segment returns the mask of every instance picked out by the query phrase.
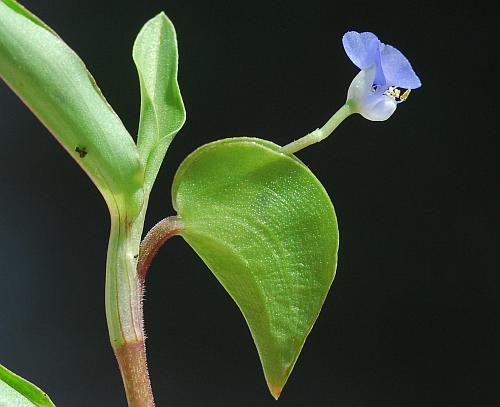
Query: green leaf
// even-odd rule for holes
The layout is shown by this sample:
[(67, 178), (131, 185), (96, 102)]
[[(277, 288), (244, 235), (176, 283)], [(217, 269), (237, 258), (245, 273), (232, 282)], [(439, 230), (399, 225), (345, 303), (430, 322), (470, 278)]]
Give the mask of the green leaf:
[(14, 0), (0, 0), (13, 10), (29, 19), (36, 24), (51, 32), (55, 35), (57, 36), (57, 32), (56, 34), (52, 29), (36, 16), (31, 13), (23, 6), (16, 1)]
[(0, 76), (17, 94), (52, 133), (69, 153), (87, 173), (108, 201), (126, 201), (130, 210), (126, 217), (131, 218), (139, 211), (142, 202), (143, 170), (134, 141), (116, 114), (105, 99), (81, 59), (50, 29), (36, 17), (13, 0), (0, 0)]
[(275, 399), (279, 396), (294, 366), (304, 342), (318, 315), (334, 277), (337, 263), (338, 231), (334, 208), (324, 188), (307, 167), (295, 157), (282, 154), (275, 144), (258, 139), (237, 138), (218, 141), (199, 148), (182, 163), (175, 177), (172, 192), (174, 206), (184, 225), (182, 235), (208, 266), (237, 304), (246, 319), (258, 351), (269, 388)]
[(161, 13), (146, 23), (138, 35), (133, 48), (133, 58), (136, 65), (139, 77), (141, 93), (141, 112), (138, 136), (138, 148), (140, 157), (145, 168), (145, 186), (146, 192), (150, 191), (170, 143), (185, 122), (186, 115), (177, 80), (178, 60), (177, 40), (174, 26), (164, 13)]
[(4, 366), (0, 365), (0, 406), (13, 407), (55, 407), (51, 400), (44, 392), (34, 385), (5, 368)]

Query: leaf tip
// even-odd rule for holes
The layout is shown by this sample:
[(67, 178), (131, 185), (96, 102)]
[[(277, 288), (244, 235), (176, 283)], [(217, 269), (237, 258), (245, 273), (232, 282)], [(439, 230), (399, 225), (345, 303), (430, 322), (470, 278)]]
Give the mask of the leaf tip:
[(166, 23), (173, 26), (173, 24), (167, 15), (164, 11), (160, 11), (153, 19), (154, 20), (160, 20), (164, 23)]
[(284, 387), (276, 387), (270, 386), (270, 390), (271, 394), (276, 401), (278, 400), (282, 392), (283, 388)]
[(270, 372), (265, 373), (266, 381), (268, 385), (269, 390), (274, 399), (278, 400), (281, 395), (291, 373), (291, 366), (290, 364), (285, 367), (280, 369), (278, 374)]

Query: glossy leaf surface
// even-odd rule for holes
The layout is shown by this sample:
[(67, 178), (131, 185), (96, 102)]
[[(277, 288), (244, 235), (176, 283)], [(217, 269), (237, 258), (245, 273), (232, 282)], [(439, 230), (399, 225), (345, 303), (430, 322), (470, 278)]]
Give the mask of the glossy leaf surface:
[(161, 13), (146, 23), (138, 35), (133, 48), (133, 56), (139, 76), (141, 92), (141, 113), (138, 138), (138, 150), (145, 169), (145, 184), (146, 192), (150, 191), (170, 143), (185, 122), (186, 115), (177, 80), (178, 60), (177, 40), (174, 26), (164, 13)]
[(0, 365), (0, 406), (17, 407), (55, 407), (49, 397), (37, 387)]
[(16, 93), (53, 134), (68, 152), (88, 174), (105, 197), (126, 201), (137, 213), (142, 203), (143, 170), (134, 141), (105, 99), (81, 59), (50, 29), (36, 17), (13, 0), (0, 0), (0, 76)]
[(182, 235), (208, 266), (238, 305), (248, 324), (259, 353), (268, 385), (274, 397), (278, 397), (292, 370), (305, 340), (319, 313), (335, 274), (338, 248), (338, 230), (333, 206), (324, 188), (308, 168), (295, 157), (282, 154), (273, 143), (257, 139), (239, 138), (218, 141), (199, 148), (182, 163), (175, 177), (172, 192), (174, 206), (184, 225)]

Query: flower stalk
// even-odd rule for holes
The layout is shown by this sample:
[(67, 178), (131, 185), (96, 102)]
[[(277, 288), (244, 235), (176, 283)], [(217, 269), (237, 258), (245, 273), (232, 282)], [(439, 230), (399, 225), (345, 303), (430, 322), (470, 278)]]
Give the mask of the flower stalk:
[(321, 141), (328, 137), (345, 119), (355, 112), (351, 103), (347, 101), (325, 124), (323, 127), (319, 128), (297, 140), (281, 148), (281, 153), (288, 155), (293, 154), (298, 151), (313, 144)]

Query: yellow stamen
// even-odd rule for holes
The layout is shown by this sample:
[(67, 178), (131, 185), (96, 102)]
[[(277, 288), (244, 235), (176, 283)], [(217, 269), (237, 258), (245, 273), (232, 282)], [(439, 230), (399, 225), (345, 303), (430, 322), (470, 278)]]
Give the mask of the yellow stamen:
[(411, 93), (411, 89), (407, 89), (400, 97), (400, 99), (402, 102), (406, 101), (410, 94)]

